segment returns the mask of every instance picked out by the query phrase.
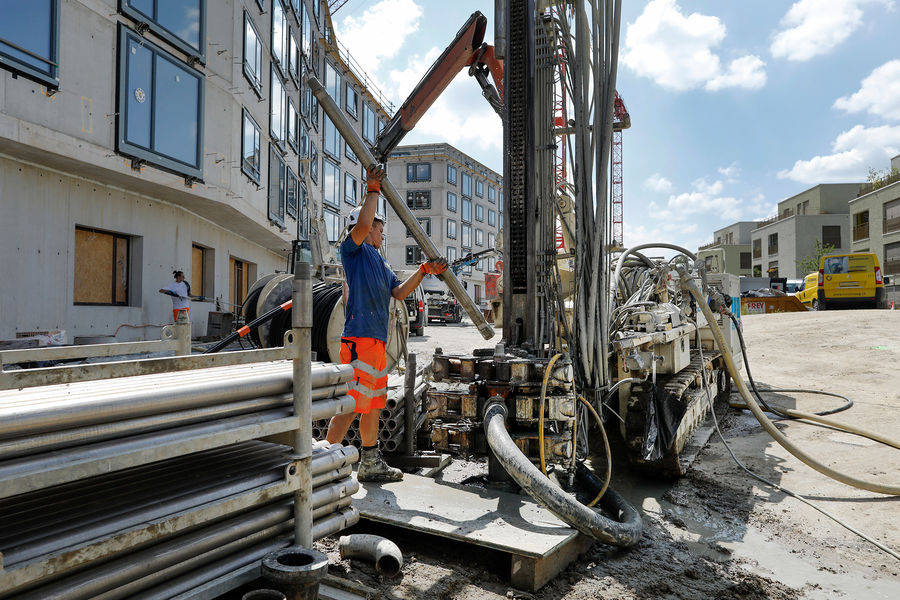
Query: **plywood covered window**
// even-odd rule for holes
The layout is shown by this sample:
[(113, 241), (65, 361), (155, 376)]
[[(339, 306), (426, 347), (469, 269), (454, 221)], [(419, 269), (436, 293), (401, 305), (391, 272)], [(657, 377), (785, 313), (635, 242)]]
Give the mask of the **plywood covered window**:
[(244, 261), (234, 257), (230, 257), (230, 303), (235, 310), (241, 307), (246, 297), (249, 284), (249, 281), (254, 280), (256, 274), (255, 264)]
[(74, 303), (84, 305), (128, 305), (129, 261), (129, 236), (81, 227), (76, 227), (75, 242)]

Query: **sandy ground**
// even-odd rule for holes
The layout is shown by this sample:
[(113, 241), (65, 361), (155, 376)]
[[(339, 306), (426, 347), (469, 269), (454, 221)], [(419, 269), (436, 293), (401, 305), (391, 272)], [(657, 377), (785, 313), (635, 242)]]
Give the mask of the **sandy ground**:
[[(319, 547), (330, 554), (332, 573), (374, 588), (385, 598), (458, 598), (466, 600), (516, 598), (556, 599), (621, 598), (646, 599), (706, 598), (727, 599), (891, 599), (900, 597), (900, 563), (808, 506), (740, 472), (719, 439), (715, 435), (697, 457), (689, 475), (674, 483), (649, 480), (627, 472), (625, 464), (615, 469), (613, 485), (643, 510), (646, 531), (640, 545), (624, 551), (597, 543), (575, 563), (534, 595), (515, 590), (506, 583), (506, 567), (499, 557), (465, 546), (407, 535), (395, 538), (407, 558), (400, 578), (381, 580), (368, 563), (340, 560), (333, 541), (324, 540)], [(900, 388), (894, 368), (900, 358), (900, 311), (858, 311), (793, 313), (744, 317), (744, 325), (754, 377), (761, 387), (818, 389), (846, 394), (856, 402), (853, 408), (837, 416), (841, 420), (897, 437), (900, 427)], [(847, 487), (813, 471), (776, 444), (749, 413), (732, 410), (721, 417), (723, 433), (737, 455), (754, 472), (814, 501), (843, 521), (896, 550), (900, 549), (899, 500)], [(817, 458), (860, 477), (900, 484), (896, 451), (862, 438), (797, 422), (781, 422), (779, 428)], [(447, 353), (489, 346), (472, 326), (428, 326), (425, 337), (411, 338), (410, 349), (423, 357), (439, 346)], [(834, 406), (838, 399), (804, 394), (780, 394), (775, 401), (812, 411)], [(451, 466), (448, 478), (457, 470), (478, 469), (477, 464)]]

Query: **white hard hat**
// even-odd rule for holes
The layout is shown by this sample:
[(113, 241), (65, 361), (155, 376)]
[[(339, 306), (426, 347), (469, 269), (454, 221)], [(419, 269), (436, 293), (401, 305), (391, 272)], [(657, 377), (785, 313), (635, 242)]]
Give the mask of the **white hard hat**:
[[(351, 228), (356, 225), (363, 206), (358, 206), (352, 210), (348, 217), (347, 223), (347, 227)], [(386, 221), (383, 215), (376, 210), (376, 214), (374, 215), (374, 219), (380, 221), (384, 224)]]

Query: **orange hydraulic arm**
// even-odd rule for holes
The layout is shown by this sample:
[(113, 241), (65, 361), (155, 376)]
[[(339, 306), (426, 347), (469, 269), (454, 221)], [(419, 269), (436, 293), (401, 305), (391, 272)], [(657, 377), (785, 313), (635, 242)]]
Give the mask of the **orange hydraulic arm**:
[[(392, 150), (415, 125), (462, 69), (468, 66), (470, 75), (474, 76), (481, 86), (485, 97), (498, 112), (502, 110), (503, 76), (503, 65), (494, 55), (493, 47), (483, 42), (488, 19), (481, 12), (475, 11), (459, 31), (451, 44), (444, 50), (378, 137), (372, 152), (379, 161), (384, 161)], [(489, 73), (492, 77), (499, 92), (486, 80)]]

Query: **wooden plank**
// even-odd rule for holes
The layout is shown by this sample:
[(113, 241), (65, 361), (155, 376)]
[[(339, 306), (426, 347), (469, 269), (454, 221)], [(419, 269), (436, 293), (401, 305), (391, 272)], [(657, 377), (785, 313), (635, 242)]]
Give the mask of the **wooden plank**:
[(401, 482), (363, 486), (353, 498), (353, 505), (358, 508), (362, 517), (367, 519), (532, 558), (544, 558), (575, 539), (579, 534), (526, 496), (489, 489), (474, 490), (468, 487), (433, 480), (429, 478), (407, 474)]

